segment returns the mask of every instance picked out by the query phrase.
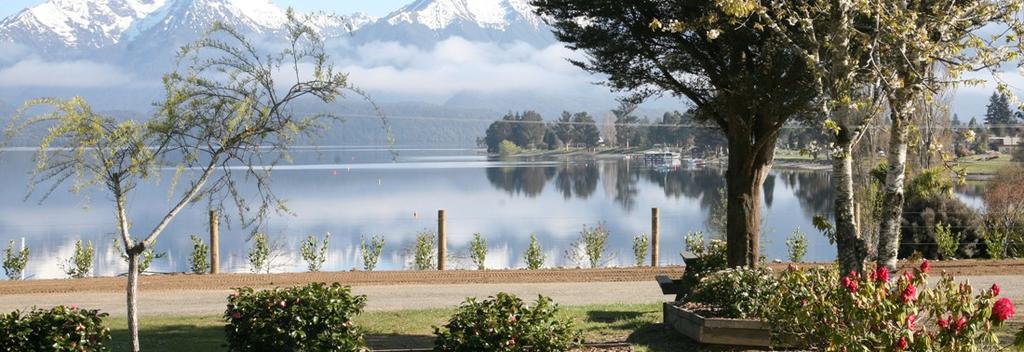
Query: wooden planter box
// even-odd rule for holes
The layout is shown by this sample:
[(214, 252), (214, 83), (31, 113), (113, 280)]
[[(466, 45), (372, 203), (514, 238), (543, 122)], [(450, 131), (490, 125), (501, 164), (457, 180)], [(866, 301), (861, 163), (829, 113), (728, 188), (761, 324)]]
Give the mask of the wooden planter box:
[(771, 332), (769, 327), (765, 322), (757, 320), (726, 319), (718, 318), (707, 318), (679, 307), (676, 302), (666, 302), (663, 306), (664, 322), (684, 335), (702, 344), (710, 344), (757, 347), (771, 347)]

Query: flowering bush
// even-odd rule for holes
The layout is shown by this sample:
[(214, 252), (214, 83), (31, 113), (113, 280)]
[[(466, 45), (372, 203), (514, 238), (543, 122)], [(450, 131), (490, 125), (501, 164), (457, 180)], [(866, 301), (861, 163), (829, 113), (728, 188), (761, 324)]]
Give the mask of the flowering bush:
[(706, 243), (703, 233), (699, 231), (689, 233), (685, 236), (684, 240), (687, 250), (693, 254), (694, 258), (686, 260), (686, 264), (681, 281), (682, 290), (681, 295), (685, 298), (700, 282), (702, 278), (710, 274), (727, 268), (726, 243), (720, 240), (712, 240)]
[(519, 351), (542, 352), (556, 352), (567, 351), (582, 344), (582, 333), (573, 326), (572, 322), (560, 318), (558, 307), (547, 297), (539, 296), (534, 306), (528, 306), (516, 296), (504, 293), (500, 293), (495, 297), (479, 302), (472, 298), (463, 303), (455, 314), (444, 327), (435, 327), (435, 349), (440, 351), (459, 352), (515, 352)]
[(689, 301), (704, 304), (707, 308), (715, 310), (715, 317), (730, 318), (750, 318), (757, 319), (767, 316), (772, 308), (769, 304), (778, 287), (779, 283), (775, 278), (771, 269), (765, 268), (732, 268), (710, 274), (704, 277), (688, 297)]
[[(850, 273), (840, 279), (834, 270), (816, 269), (805, 271), (791, 268), (780, 275), (778, 288), (773, 305), (779, 307), (765, 317), (772, 324), (775, 334), (790, 343), (798, 341), (813, 349), (852, 351), (975, 351), (986, 345), (997, 345), (999, 341), (993, 330), (1015, 314), (1011, 300), (999, 297), (998, 285), (976, 294), (968, 283), (955, 283), (951, 276), (945, 275), (932, 287), (925, 286), (930, 265), (925, 261), (919, 269), (892, 278), (887, 268), (881, 267), (865, 275)], [(839, 281), (841, 285), (830, 284)]]
[(314, 283), (303, 287), (257, 291), (251, 288), (241, 288), (230, 296), (225, 314), (227, 339), (230, 351), (367, 351), (361, 331), (352, 323), (352, 318), (360, 313), (365, 306), (366, 297), (353, 295), (349, 288), (333, 282), (330, 286), (323, 283)]
[(109, 329), (102, 325), (102, 320), (108, 315), (95, 310), (82, 310), (75, 307), (58, 306), (51, 309), (34, 309), (28, 312), (15, 311), (10, 313), (0, 315), (0, 351), (109, 351), (107, 344), (110, 339)]

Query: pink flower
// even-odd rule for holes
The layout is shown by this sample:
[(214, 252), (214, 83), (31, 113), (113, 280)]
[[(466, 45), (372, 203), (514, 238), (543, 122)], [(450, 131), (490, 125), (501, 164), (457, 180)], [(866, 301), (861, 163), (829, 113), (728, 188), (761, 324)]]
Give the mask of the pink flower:
[(242, 315), (240, 312), (236, 311), (234, 311), (231, 315), (233, 319), (239, 319), (243, 316)]
[(914, 301), (917, 297), (917, 292), (915, 287), (911, 282), (904, 290), (901, 297), (904, 303), (909, 303)]
[(966, 326), (967, 322), (967, 318), (964, 316), (960, 316), (954, 324), (953, 329), (958, 333)]
[(937, 321), (937, 324), (940, 328), (944, 329), (948, 329), (950, 324), (949, 325), (949, 320), (946, 318), (941, 318)]
[(897, 350), (901, 350), (899, 351), (906, 350), (909, 346), (909, 344), (905, 337), (901, 336), (897, 343)]
[(1011, 300), (1005, 297), (999, 299), (994, 305), (992, 309), (992, 318), (997, 321), (1002, 322), (1007, 320), (1013, 317), (1015, 313), (1015, 308)]
[(890, 277), (890, 275), (889, 270), (887, 266), (881, 266), (876, 269), (875, 276), (876, 281), (881, 282), (885, 282), (889, 281)]
[(920, 272), (923, 273), (928, 273), (930, 269), (931, 265), (930, 264), (927, 260), (925, 260), (921, 263), (920, 268)]
[(842, 284), (849, 292), (853, 293), (857, 291), (859, 285), (858, 281), (852, 278), (852, 272), (851, 275), (845, 276), (842, 279)]
[(908, 315), (906, 319), (907, 327), (907, 329), (912, 331), (915, 330), (916, 326), (916, 322), (919, 318), (915, 315)]
[(999, 296), (1000, 292), (1000, 286), (999, 288), (998, 284), (994, 283), (991, 288), (993, 297)]

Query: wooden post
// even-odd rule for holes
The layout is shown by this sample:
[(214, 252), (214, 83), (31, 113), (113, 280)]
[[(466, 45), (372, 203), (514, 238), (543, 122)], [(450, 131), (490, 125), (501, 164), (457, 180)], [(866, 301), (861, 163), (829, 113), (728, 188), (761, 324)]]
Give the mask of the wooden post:
[(210, 274), (218, 274), (220, 270), (219, 269), (219, 216), (217, 210), (211, 210), (209, 213), (210, 237)]
[(651, 239), (651, 267), (659, 267), (659, 255), (660, 251), (659, 244), (660, 220), (660, 212), (659, 208), (652, 208)]
[(445, 270), (446, 258), (446, 217), (445, 210), (438, 210), (438, 257), (437, 266), (438, 270)]

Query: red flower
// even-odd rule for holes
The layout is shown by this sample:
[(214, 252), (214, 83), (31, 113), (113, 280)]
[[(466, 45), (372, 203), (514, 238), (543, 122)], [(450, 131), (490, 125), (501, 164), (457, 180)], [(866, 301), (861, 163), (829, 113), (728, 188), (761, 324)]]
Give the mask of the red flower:
[(242, 315), (240, 312), (236, 311), (231, 314), (231, 315), (233, 319), (239, 319), (243, 316)]
[(944, 329), (948, 329), (949, 327), (949, 320), (946, 318), (941, 318), (937, 321), (937, 325), (941, 328)]
[(915, 330), (916, 324), (916, 322), (918, 319), (916, 315), (908, 315), (906, 319), (907, 327), (907, 329), (912, 331)]
[(960, 316), (954, 324), (953, 329), (958, 333), (966, 326), (967, 322), (967, 318), (964, 316)]
[(841, 281), (842, 281), (842, 285), (850, 292), (853, 293), (857, 291), (859, 285), (857, 280), (853, 279), (852, 277), (852, 273), (848, 276), (844, 276)]
[(994, 283), (991, 288), (993, 296), (994, 297), (999, 296), (1000, 292), (1000, 287), (997, 285), (999, 284)]
[(907, 342), (906, 338), (901, 336), (897, 343), (897, 350), (901, 351), (906, 349), (909, 347), (909, 343)]
[(1015, 312), (1015, 308), (1013, 304), (1009, 299), (1004, 297), (999, 299), (994, 305), (992, 309), (992, 316), (995, 320), (1000, 322), (1005, 321), (1014, 316)]
[(890, 275), (889, 270), (887, 266), (881, 266), (876, 269), (876, 271), (874, 277), (879, 282), (885, 282), (889, 281), (890, 277)]
[(931, 265), (930, 264), (927, 260), (925, 260), (921, 263), (920, 268), (920, 272), (923, 273), (928, 273), (930, 269)]
[(905, 288), (902, 294), (902, 299), (904, 303), (909, 303), (914, 301), (917, 297), (917, 293), (916, 289), (912, 283)]

